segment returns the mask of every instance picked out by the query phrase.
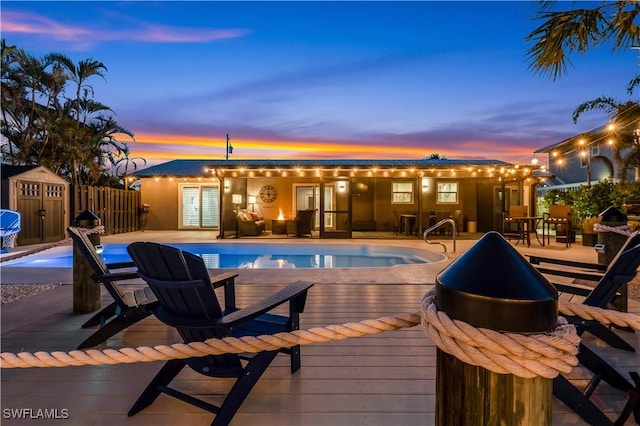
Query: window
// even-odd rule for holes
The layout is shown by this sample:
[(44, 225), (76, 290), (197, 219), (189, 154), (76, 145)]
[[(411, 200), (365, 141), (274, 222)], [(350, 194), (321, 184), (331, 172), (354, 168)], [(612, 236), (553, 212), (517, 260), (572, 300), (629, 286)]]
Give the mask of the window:
[(443, 203), (456, 204), (458, 203), (458, 182), (445, 182), (443, 183), (437, 183), (437, 189), (436, 202), (439, 204)]
[(392, 182), (392, 204), (413, 204), (413, 182)]
[[(585, 152), (584, 156), (581, 152), (580, 157), (580, 162), (581, 168), (586, 168), (588, 167), (588, 163), (591, 159), (592, 158), (597, 156), (600, 155), (600, 146), (598, 143), (594, 143), (596, 144), (592, 144), (589, 148), (589, 151), (583, 151)], [(585, 153), (589, 152), (589, 154)]]

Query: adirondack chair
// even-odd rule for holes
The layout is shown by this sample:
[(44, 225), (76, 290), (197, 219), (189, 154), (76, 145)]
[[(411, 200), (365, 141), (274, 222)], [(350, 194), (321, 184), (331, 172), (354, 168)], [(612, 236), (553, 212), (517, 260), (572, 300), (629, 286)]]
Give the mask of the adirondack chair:
[[(81, 328), (89, 328), (99, 326), (98, 330), (79, 345), (77, 349), (85, 349), (99, 344), (133, 324), (151, 315), (151, 307), (158, 303), (152, 291), (148, 287), (131, 291), (124, 291), (117, 282), (140, 278), (135, 270), (128, 269), (136, 267), (133, 262), (125, 262), (105, 264), (96, 250), (89, 238), (76, 227), (68, 227), (67, 230), (74, 243), (88, 262), (94, 271), (92, 278), (95, 282), (104, 286), (114, 301), (93, 316), (83, 324)], [(222, 285), (232, 286), (237, 273), (225, 273), (218, 276), (218, 281), (222, 281)], [(227, 302), (229, 306), (233, 304), (233, 293), (229, 293)], [(130, 270), (120, 272), (112, 271), (125, 268)]]
[[(640, 231), (635, 231), (628, 238), (609, 265), (563, 260), (532, 255), (528, 256), (531, 264), (535, 265), (537, 270), (543, 274), (559, 276), (598, 282), (596, 289), (607, 289), (604, 295), (594, 293), (595, 289), (575, 284), (565, 284), (553, 283), (559, 292), (587, 297), (584, 303), (604, 308), (617, 296), (619, 287), (631, 280), (634, 274), (633, 264), (637, 268), (640, 263), (640, 259), (632, 259), (627, 256), (623, 259), (628, 259), (630, 263), (626, 266), (621, 260), (622, 254), (640, 244)], [(633, 347), (604, 325), (597, 322), (578, 320), (587, 331), (616, 348), (631, 351), (636, 351)], [(546, 264), (568, 266), (593, 272), (578, 272), (574, 270), (550, 268), (542, 265)], [(609, 300), (604, 301), (603, 297), (610, 294)]]
[[(631, 383), (603, 359), (583, 343), (580, 343), (578, 358), (579, 362), (594, 374), (584, 391), (579, 390), (565, 378), (561, 375), (555, 378), (553, 384), (553, 394), (591, 425), (613, 425), (609, 418), (589, 399), (602, 379), (613, 387), (630, 395), (626, 405), (615, 424), (623, 424), (633, 411), (636, 422), (640, 422), (640, 374), (630, 371)], [(588, 294), (583, 303), (587, 305), (599, 307), (606, 307), (622, 284), (626, 283), (634, 277), (640, 264), (640, 243), (618, 254), (595, 288)], [(583, 334), (586, 330), (611, 344), (611, 335), (618, 336), (604, 326), (594, 332), (594, 322), (582, 320), (578, 318), (567, 318), (575, 325), (579, 335)], [(629, 346), (623, 339), (619, 338), (625, 345)], [(605, 329), (608, 333), (602, 334)]]
[[(140, 277), (146, 281), (159, 300), (159, 304), (152, 309), (158, 319), (177, 329), (185, 343), (198, 342), (213, 338), (252, 336), (295, 330), (299, 327), (299, 314), (303, 311), (308, 289), (314, 284), (305, 282), (297, 282), (265, 299), (243, 309), (232, 308), (229, 312), (223, 312), (211, 284), (204, 261), (198, 256), (165, 245), (137, 242), (128, 246), (129, 254), (138, 267)], [(250, 356), (229, 354), (168, 361), (150, 383), (127, 414), (131, 416), (153, 403), (161, 392), (216, 414), (211, 425), (228, 425), (253, 387), (278, 353), (278, 350), (260, 352)], [(169, 387), (170, 383), (186, 365), (198, 373), (213, 377), (237, 378), (220, 407)], [(292, 348), (291, 373), (300, 369), (300, 358), (299, 345)], [(289, 301), (289, 317), (267, 313), (271, 310)], [(248, 361), (243, 367), (241, 360)]]

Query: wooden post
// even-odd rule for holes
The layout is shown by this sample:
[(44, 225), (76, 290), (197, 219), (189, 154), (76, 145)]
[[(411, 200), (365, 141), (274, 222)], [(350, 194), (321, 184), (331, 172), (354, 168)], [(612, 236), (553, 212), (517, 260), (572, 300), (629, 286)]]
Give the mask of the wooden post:
[[(444, 312), (451, 318), (466, 322), (476, 327), (515, 333), (541, 333), (553, 330), (557, 324), (558, 294), (554, 287), (539, 273), (497, 232), (489, 232), (472, 247), (437, 276), (434, 301), (438, 309)], [(526, 425), (531, 426), (552, 424), (552, 380), (540, 377), (525, 379), (513, 375), (494, 373), (484, 368), (467, 364), (453, 356), (438, 349), (436, 371), (436, 425)]]
[[(91, 279), (94, 272), (94, 270), (74, 242), (73, 253), (73, 312), (79, 314), (83, 314), (97, 311), (101, 307), (100, 296), (100, 285)], [(75, 218), (75, 226), (90, 229), (100, 225), (100, 219), (90, 211), (86, 210)], [(94, 245), (100, 244), (100, 237), (98, 233), (87, 235)]]
[[(609, 265), (616, 256), (628, 238), (627, 236), (614, 232), (598, 232), (598, 244), (605, 249), (598, 252), (598, 263)], [(613, 227), (627, 225), (627, 216), (617, 208), (611, 206), (598, 215), (598, 224)], [(623, 312), (628, 312), (628, 291), (626, 283), (619, 288), (620, 297), (615, 297), (614, 305), (617, 309)]]

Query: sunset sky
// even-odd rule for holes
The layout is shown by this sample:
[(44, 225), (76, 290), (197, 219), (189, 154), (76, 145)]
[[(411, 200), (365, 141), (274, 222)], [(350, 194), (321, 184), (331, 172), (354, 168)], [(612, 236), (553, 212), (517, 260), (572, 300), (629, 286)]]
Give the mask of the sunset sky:
[(38, 56), (53, 52), (65, 53), (75, 61), (92, 58), (107, 65), (106, 81), (94, 77), (95, 99), (113, 108), (117, 122), (135, 133), (135, 141), (129, 144), (133, 157), (146, 157), (149, 165), (180, 158), (225, 158), (225, 133), (230, 132), (234, 158), (307, 159), (418, 159), (436, 152), (453, 159), (486, 158), (527, 164), (535, 149), (607, 123), (604, 113), (587, 113), (575, 125), (570, 116), (577, 105), (603, 95), (628, 100), (625, 88), (638, 71), (638, 51), (630, 50), (613, 54), (606, 47), (573, 57), (568, 76), (554, 82), (527, 69), (525, 37), (540, 23), (533, 20), (538, 4), (529, 2), (242, 2), (100, 2), (16, 2), (2, 0), (1, 31), (5, 41)]

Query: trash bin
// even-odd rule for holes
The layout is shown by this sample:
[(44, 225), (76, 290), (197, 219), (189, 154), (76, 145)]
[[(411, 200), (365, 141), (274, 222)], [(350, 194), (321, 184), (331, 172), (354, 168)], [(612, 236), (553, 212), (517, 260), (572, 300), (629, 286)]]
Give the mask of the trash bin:
[(468, 231), (469, 233), (473, 233), (477, 232), (477, 222), (475, 221), (469, 221), (468, 224)]

